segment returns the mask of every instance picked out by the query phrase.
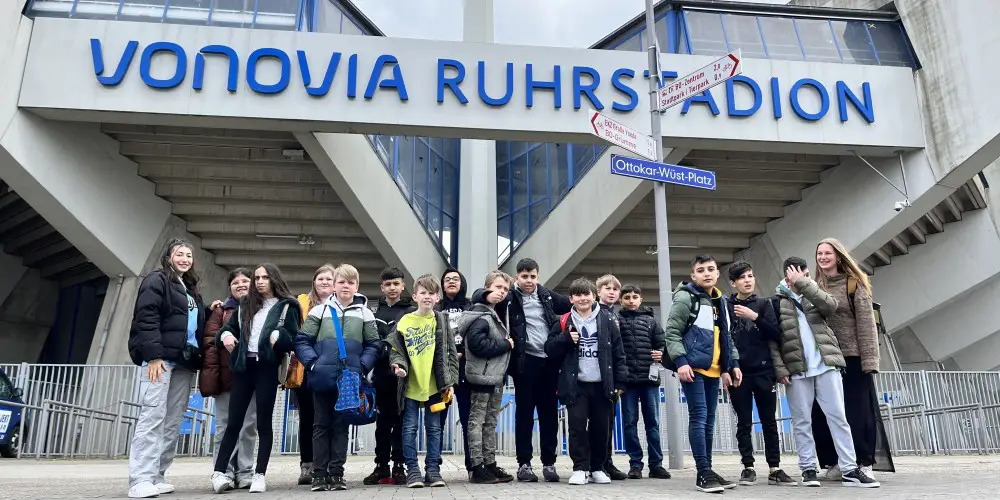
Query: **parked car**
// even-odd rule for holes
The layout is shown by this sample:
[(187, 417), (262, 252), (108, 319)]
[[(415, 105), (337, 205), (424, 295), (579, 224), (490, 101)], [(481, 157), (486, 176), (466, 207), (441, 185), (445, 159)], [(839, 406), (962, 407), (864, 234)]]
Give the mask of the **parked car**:
[(0, 368), (0, 456), (7, 458), (16, 458), (21, 443), (20, 424), (23, 413), (22, 408), (3, 404), (6, 402), (12, 402), (24, 404), (22, 390), (15, 387), (5, 372)]

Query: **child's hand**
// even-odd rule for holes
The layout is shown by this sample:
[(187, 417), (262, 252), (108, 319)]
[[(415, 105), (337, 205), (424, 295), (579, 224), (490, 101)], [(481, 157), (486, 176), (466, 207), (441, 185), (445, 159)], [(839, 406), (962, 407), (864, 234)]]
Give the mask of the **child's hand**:
[(443, 401), (449, 401), (453, 395), (454, 391), (454, 388), (450, 386), (442, 391), (441, 392)]
[(742, 373), (740, 368), (733, 368), (732, 370), (733, 386), (737, 388), (741, 386), (743, 378)]
[(579, 333), (574, 329), (576, 328), (571, 328), (568, 333), (570, 337), (574, 344), (578, 344), (579, 338)]
[(512, 338), (509, 337), (506, 339), (511, 349), (513, 349), (514, 345), (514, 342)]
[(393, 364), (392, 366), (394, 373), (398, 378), (402, 378), (406, 377), (407, 373), (406, 371), (401, 368), (398, 364)]
[(778, 380), (779, 384), (786, 385), (786, 386), (791, 384), (790, 379), (788, 376), (785, 376)]
[(652, 350), (651, 353), (652, 359), (657, 362), (661, 361), (662, 359), (662, 351), (658, 350)]
[(732, 386), (733, 382), (731, 377), (729, 373), (723, 373), (721, 376), (721, 383), (723, 388), (728, 391), (728, 389)]
[(694, 373), (689, 365), (685, 365), (678, 368), (677, 372), (678, 376), (682, 382), (689, 383), (693, 382), (694, 378)]

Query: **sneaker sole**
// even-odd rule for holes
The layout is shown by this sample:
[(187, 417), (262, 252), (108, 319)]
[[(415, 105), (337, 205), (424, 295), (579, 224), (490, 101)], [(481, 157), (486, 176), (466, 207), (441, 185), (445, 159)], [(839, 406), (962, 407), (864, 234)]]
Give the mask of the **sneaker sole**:
[(844, 487), (867, 488), (879, 488), (881, 484), (877, 482), (871, 483), (863, 483), (851, 481), (843, 481), (842, 484)]
[(426, 486), (429, 487), (442, 487), (446, 486), (446, 485), (445, 481), (441, 480), (437, 481), (435, 481), (427, 484)]
[(753, 481), (741, 480), (737, 483), (741, 486), (752, 486), (756, 484), (756, 481)]
[(821, 483), (818, 481), (803, 481), (799, 484), (804, 487), (820, 487)]
[(712, 488), (708, 488), (700, 487), (696, 486), (696, 489), (701, 492), (710, 493), (723, 493), (725, 490), (725, 488), (721, 486)]
[(333, 487), (332, 487), (329, 489), (336, 491), (344, 491), (348, 489), (346, 485), (338, 485)]
[(407, 488), (423, 488), (425, 484), (421, 483), (414, 483), (413, 484), (409, 484), (408, 483)]
[(329, 486), (325, 485), (321, 486), (314, 486), (310, 488), (310, 491), (316, 492), (321, 491), (329, 491)]
[(768, 483), (769, 485), (778, 486), (798, 486), (798, 483), (794, 482), (795, 481), (789, 482), (782, 482), (773, 480), (769, 480)]
[(737, 487), (737, 484), (734, 483), (729, 485), (723, 486), (723, 489), (733, 489)]
[(535, 478), (517, 478), (518, 482), (538, 482), (538, 478), (537, 477)]

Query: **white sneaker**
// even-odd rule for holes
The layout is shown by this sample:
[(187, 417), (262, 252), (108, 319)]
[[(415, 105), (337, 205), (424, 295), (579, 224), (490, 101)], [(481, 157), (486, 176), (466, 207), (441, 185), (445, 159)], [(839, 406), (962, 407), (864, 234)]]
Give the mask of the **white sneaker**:
[(842, 472), (839, 465), (834, 465), (823, 472), (818, 478), (822, 481), (841, 481), (842, 477)]
[(221, 472), (215, 471), (212, 475), (211, 479), (213, 491), (218, 494), (233, 489), (234, 485), (233, 479)]
[(583, 485), (587, 484), (589, 479), (589, 475), (586, 471), (574, 471), (572, 475), (569, 480), (569, 485)]
[(128, 490), (128, 498), (152, 498), (157, 497), (160, 493), (157, 487), (150, 482), (139, 482)]
[(237, 477), (235, 481), (236, 489), (247, 489), (251, 487), (252, 483), (252, 474), (244, 474), (246, 475), (241, 475)]
[(266, 479), (264, 474), (254, 473), (249, 490), (250, 493), (259, 493), (266, 492)]
[(860, 468), (865, 475), (874, 480), (876, 479), (872, 466), (861, 466)]
[(154, 485), (160, 494), (165, 494), (174, 493), (175, 489), (174, 485), (167, 483), (159, 483)]
[(610, 484), (611, 480), (609, 476), (603, 471), (592, 471), (589, 478), (590, 482), (597, 484)]

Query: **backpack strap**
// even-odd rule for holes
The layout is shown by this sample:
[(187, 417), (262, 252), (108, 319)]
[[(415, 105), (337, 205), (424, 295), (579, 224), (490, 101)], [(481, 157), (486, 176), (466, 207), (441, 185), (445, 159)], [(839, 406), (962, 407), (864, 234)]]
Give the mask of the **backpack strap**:
[(328, 304), (331, 315), (333, 321), (338, 344), (340, 359), (346, 366), (346, 359), (347, 355), (343, 335), (341, 321), (337, 311), (332, 305)]
[(692, 298), (690, 306), (689, 315), (684, 330), (680, 333), (683, 337), (695, 322), (700, 311), (700, 300), (694, 294), (687, 290), (679, 290), (673, 293), (675, 300), (678, 293), (688, 293)]
[(852, 314), (852, 316), (856, 317), (855, 305), (856, 289), (857, 291), (858, 281), (854, 278), (848, 277), (846, 285), (847, 289), (847, 295), (849, 304)]
[(562, 331), (566, 331), (567, 324), (570, 317), (570, 313), (566, 313), (560, 316), (560, 326)]

